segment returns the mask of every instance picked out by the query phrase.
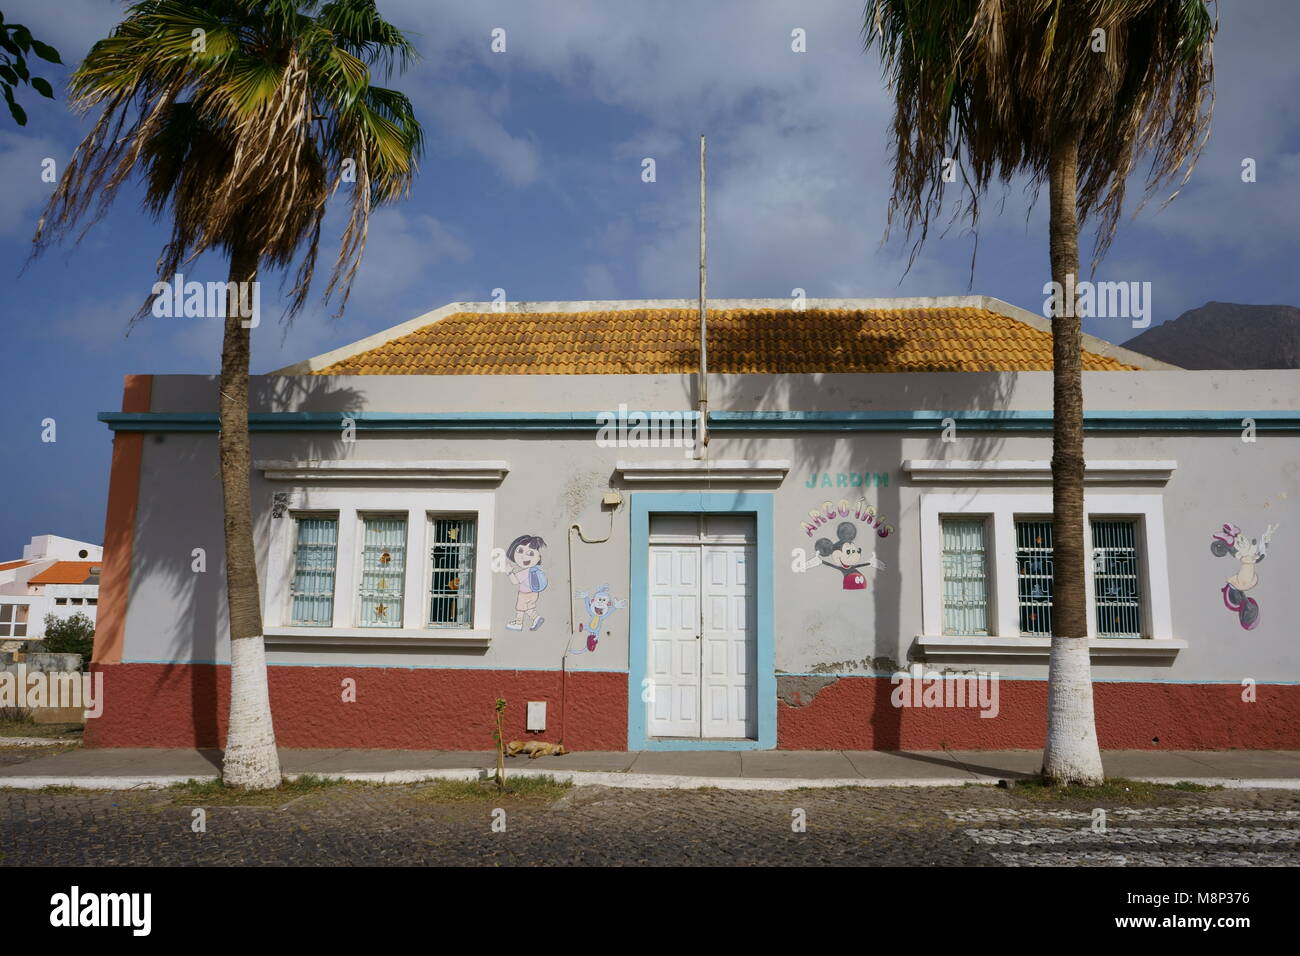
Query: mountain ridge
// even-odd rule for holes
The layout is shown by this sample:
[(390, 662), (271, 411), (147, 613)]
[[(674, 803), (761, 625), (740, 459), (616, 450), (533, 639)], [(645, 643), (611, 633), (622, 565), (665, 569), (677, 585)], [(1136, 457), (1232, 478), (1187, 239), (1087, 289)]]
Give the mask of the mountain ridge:
[(1300, 369), (1300, 308), (1284, 305), (1254, 305), (1210, 301), (1175, 318), (1153, 327), (1122, 343), (1122, 347), (1186, 369)]

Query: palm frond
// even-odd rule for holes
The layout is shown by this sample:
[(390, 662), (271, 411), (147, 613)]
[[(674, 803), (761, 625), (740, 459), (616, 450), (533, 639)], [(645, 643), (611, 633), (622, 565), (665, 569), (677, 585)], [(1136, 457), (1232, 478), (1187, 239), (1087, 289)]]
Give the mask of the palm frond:
[[(1213, 105), (1213, 37), (1218, 25), (1205, 0), (873, 0), (864, 17), (864, 45), (878, 47), (896, 105), (892, 135), (894, 180), (886, 232), (901, 224), (916, 256), (946, 198), (941, 175), (945, 159), (960, 163), (963, 196), (953, 204), (953, 218), (977, 226), (980, 200), (995, 179), (1007, 185), (1016, 174), (1027, 173), (1034, 196), (1046, 176), (1053, 145), (1064, 135), (1079, 139), (1079, 218), (1096, 222), (1093, 270), (1113, 240), (1124, 203), (1126, 181), (1139, 155), (1151, 155), (1144, 199), (1176, 178), (1186, 183), (1207, 137)], [(1105, 51), (1093, 49), (1096, 29), (1104, 36)]]
[[(145, 185), (144, 208), (156, 217), (169, 216), (173, 232), (159, 260), (159, 278), (168, 278), (179, 266), (211, 248), (239, 249), (271, 267), (286, 268), (297, 262), (286, 314), (293, 316), (306, 302), (318, 258), (320, 231), (329, 198), (347, 186), (349, 213), (325, 296), (339, 295), (343, 311), (365, 247), (370, 213), (378, 205), (408, 194), (424, 140), (409, 99), (395, 91), (371, 85), (371, 69), (407, 65), (415, 54), (404, 34), (380, 18), (371, 0), (139, 0), (107, 38), (97, 42), (70, 79), (74, 105), (82, 112), (99, 111), (95, 123), (72, 157), (38, 227), (33, 256), (78, 225), (82, 236), (104, 215), (124, 183), (137, 174)], [(344, 168), (356, 170), (356, 183), (345, 182)]]

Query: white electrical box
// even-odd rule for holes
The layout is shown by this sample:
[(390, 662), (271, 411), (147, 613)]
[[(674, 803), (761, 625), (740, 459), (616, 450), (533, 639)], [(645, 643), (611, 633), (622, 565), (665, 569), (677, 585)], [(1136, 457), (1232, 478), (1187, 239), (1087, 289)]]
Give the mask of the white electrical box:
[(545, 731), (546, 727), (546, 702), (531, 701), (527, 703), (527, 720), (526, 729), (529, 731)]

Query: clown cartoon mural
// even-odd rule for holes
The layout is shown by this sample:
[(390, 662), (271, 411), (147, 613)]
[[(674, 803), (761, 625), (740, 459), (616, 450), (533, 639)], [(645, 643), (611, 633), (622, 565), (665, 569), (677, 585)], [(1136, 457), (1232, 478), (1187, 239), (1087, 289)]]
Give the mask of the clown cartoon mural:
[(515, 618), (505, 625), (508, 630), (521, 631), (527, 618), (529, 631), (535, 631), (544, 623), (544, 619), (537, 611), (540, 594), (547, 586), (547, 578), (542, 566), (541, 548), (545, 546), (545, 541), (540, 536), (524, 534), (512, 541), (505, 554), (510, 568), (509, 576), (518, 588)]
[(585, 611), (584, 618), (578, 625), (579, 639), (585, 639), (585, 646), (569, 650), (570, 655), (595, 652), (601, 633), (601, 629), (607, 624), (614, 611), (625, 607), (627, 601), (611, 599), (608, 585), (599, 585), (593, 595), (583, 591), (577, 592), (577, 597), (582, 603)]
[(1255, 566), (1265, 558), (1267, 546), (1278, 526), (1270, 524), (1258, 539), (1252, 539), (1243, 534), (1238, 526), (1225, 522), (1221, 532), (1215, 534), (1211, 543), (1211, 552), (1217, 557), (1231, 555), (1241, 563), (1235, 573), (1227, 578), (1222, 590), (1224, 603), (1228, 610), (1237, 613), (1243, 629), (1252, 630), (1258, 625), (1260, 613), (1258, 603), (1245, 594), (1259, 583)]
[(843, 521), (836, 528), (837, 540), (833, 541), (827, 538), (817, 539), (813, 548), (822, 559), (821, 564), (842, 572), (843, 580), (842, 588), (846, 590), (866, 590), (867, 582), (860, 568), (869, 567), (882, 570), (885, 564), (877, 558), (874, 552), (863, 561), (863, 547), (856, 542), (857, 528), (853, 522)]

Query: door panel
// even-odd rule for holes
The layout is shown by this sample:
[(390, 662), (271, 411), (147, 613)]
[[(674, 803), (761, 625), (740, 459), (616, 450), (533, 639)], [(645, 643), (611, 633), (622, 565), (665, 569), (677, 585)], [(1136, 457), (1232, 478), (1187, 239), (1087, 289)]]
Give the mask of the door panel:
[(753, 678), (756, 650), (754, 636), (748, 627), (750, 602), (752, 598), (753, 545), (705, 545), (702, 549), (707, 570), (703, 590), (705, 614), (703, 636), (704, 658), (708, 665), (703, 675), (702, 691), (706, 706), (702, 722), (702, 737), (739, 738), (754, 736), (756, 732), (750, 700), (754, 692)]
[(650, 602), (650, 670), (653, 692), (650, 704), (650, 733), (654, 736), (700, 736), (698, 620), (699, 614), (698, 564), (700, 559), (699, 548), (690, 546), (654, 546), (651, 553), (652, 576)]

